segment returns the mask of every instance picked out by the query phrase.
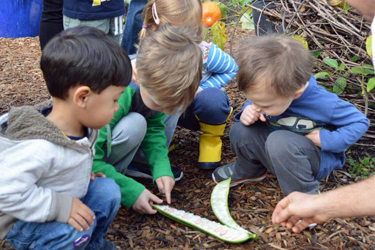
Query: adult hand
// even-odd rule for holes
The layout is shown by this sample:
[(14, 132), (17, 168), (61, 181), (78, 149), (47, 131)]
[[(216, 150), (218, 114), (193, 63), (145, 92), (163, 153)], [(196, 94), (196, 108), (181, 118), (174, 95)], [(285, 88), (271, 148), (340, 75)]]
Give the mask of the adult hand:
[(68, 223), (72, 226), (77, 230), (79, 231), (88, 230), (90, 225), (93, 225), (93, 221), (95, 218), (95, 216), (91, 210), (77, 198), (73, 198), (72, 207), (69, 219), (68, 218)]
[(171, 202), (171, 192), (175, 184), (175, 182), (173, 178), (169, 176), (164, 176), (157, 178), (155, 181), (158, 188), (161, 193), (165, 194), (167, 202), (169, 205)]
[(293, 231), (293, 232), (298, 233), (305, 229), (309, 224), (314, 223), (322, 223), (326, 221), (330, 218), (327, 214), (323, 214), (319, 209), (323, 206), (318, 201), (324, 196), (320, 195), (316, 195), (306, 194), (298, 192), (293, 192), (279, 202), (276, 207), (272, 215), (272, 222), (275, 224), (279, 223), (283, 226), (285, 226)]
[(132, 208), (136, 211), (140, 213), (150, 214), (154, 214), (158, 212), (156, 210), (152, 208), (151, 204), (154, 202), (160, 204), (163, 202), (162, 200), (150, 192), (150, 191), (146, 189), (145, 188), (137, 199), (132, 206)]
[(252, 104), (247, 106), (246, 106), (242, 112), (241, 116), (240, 117), (240, 121), (241, 121), (243, 125), (247, 126), (251, 125), (257, 121), (260, 120), (263, 122), (267, 121), (266, 120), (263, 114), (262, 114), (255, 110), (255, 108)]
[(305, 135), (305, 136), (313, 142), (315, 146), (319, 147), (319, 148), (321, 147), (320, 136), (320, 130), (315, 130), (311, 132)]

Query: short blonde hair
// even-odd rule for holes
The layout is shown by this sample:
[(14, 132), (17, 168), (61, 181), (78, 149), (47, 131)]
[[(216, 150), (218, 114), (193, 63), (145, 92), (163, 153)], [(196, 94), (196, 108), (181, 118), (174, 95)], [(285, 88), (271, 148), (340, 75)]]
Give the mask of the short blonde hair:
[(202, 53), (199, 45), (201, 41), (196, 32), (188, 27), (176, 27), (168, 24), (162, 26), (156, 31), (150, 32), (141, 42), (139, 46), (139, 51), (137, 55), (137, 78), (139, 82), (155, 99), (162, 108), (176, 110), (181, 107), (183, 112), (194, 98), (201, 79), (202, 69)]
[[(193, 24), (193, 26), (197, 26), (197, 33), (201, 38), (202, 28), (202, 6), (200, 0), (149, 0), (145, 7), (143, 11), (144, 17), (144, 21), (143, 25), (147, 27), (142, 29), (139, 35), (140, 40), (144, 38), (146, 35), (147, 30), (155, 31), (161, 26), (165, 24), (172, 24), (176, 26), (191, 26), (188, 24)], [(155, 7), (160, 23), (156, 24), (152, 14), (152, 7), (155, 3)]]
[(239, 68), (237, 75), (239, 89), (242, 91), (252, 91), (266, 87), (273, 91), (278, 95), (284, 97), (290, 97), (298, 90), (304, 87), (309, 79), (314, 66), (314, 59), (299, 41), (285, 35), (274, 35), (265, 36), (252, 36), (242, 41), (238, 49), (235, 54), (235, 58)]

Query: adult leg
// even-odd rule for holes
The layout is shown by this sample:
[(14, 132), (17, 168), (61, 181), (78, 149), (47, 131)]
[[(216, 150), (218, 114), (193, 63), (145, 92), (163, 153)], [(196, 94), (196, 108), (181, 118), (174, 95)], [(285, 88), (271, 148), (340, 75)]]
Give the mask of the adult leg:
[(200, 135), (200, 138), (198, 168), (205, 169), (213, 169), (220, 166), (222, 145), (221, 136), (223, 136), (227, 120), (232, 110), (229, 104), (228, 98), (224, 92), (215, 88), (208, 88), (199, 92), (185, 113), (180, 118), (178, 124), (186, 128), (193, 130), (200, 130), (204, 133)]
[(268, 156), (271, 162), (270, 169), (276, 176), (280, 185), (282, 192), (286, 195), (294, 191), (297, 191), (314, 194), (318, 193), (319, 184), (315, 177), (318, 174), (320, 166), (320, 149), (313, 144), (307, 137), (289, 131), (279, 130), (271, 133), (268, 137), (265, 146)]
[(63, 17), (63, 21), (64, 29), (66, 29), (79, 26), (87, 26), (96, 28), (101, 30), (107, 34), (111, 33), (110, 32), (110, 25), (111, 19), (88, 20), (82, 20), (74, 18), (71, 18), (64, 15)]
[(43, 0), (43, 8), (40, 21), (39, 28), (39, 36), (41, 51), (50, 39), (57, 34), (64, 30), (63, 25), (63, 17), (62, 12), (63, 4), (63, 0)]
[[(256, 36), (257, 35), (266, 35), (269, 33), (274, 33), (275, 31), (275, 25), (267, 20), (268, 16), (265, 14), (259, 11), (253, 10), (252, 12), (255, 29)], [(256, 7), (261, 10), (266, 9), (274, 9), (276, 8), (275, 3), (274, 5), (275, 0), (253, 0), (253, 4), (255, 8)]]
[(121, 43), (121, 47), (126, 51), (128, 55), (135, 54), (137, 49), (133, 45), (139, 43), (139, 39), (138, 34), (142, 28), (143, 20), (143, 16), (142, 14), (144, 6), (147, 4), (148, 0), (131, 0), (129, 6), (127, 14)]

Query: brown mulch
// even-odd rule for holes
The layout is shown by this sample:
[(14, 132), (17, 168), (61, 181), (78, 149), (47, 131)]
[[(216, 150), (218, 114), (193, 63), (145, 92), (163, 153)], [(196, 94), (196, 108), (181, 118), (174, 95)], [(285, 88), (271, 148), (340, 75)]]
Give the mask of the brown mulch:
[[(274, 176), (268, 176), (263, 182), (252, 184), (243, 184), (231, 189), (229, 197), (229, 207), (232, 216), (238, 224), (260, 236), (259, 240), (255, 242), (251, 241), (241, 244), (227, 244), (213, 237), (173, 221), (159, 214), (153, 215), (142, 215), (132, 210), (121, 208), (106, 237), (110, 240), (120, 249), (279, 249), (375, 249), (375, 218), (361, 218), (335, 219), (299, 234), (295, 234), (286, 229), (271, 223), (272, 211), (279, 200), (283, 197)], [(39, 58), (40, 54), (38, 38), (21, 38), (19, 39), (0, 39), (0, 114), (7, 112), (11, 106), (30, 105), (49, 99), (39, 68)], [(207, 218), (211, 220), (216, 220), (210, 206), (210, 195), (214, 186), (211, 176), (211, 171), (201, 171), (195, 167), (198, 156), (198, 139), (199, 133), (178, 128), (176, 135), (176, 150), (170, 153), (171, 162), (184, 171), (184, 178), (177, 183), (172, 194), (172, 206)], [(321, 182), (321, 190), (325, 191), (357, 181), (341, 172), (335, 172)], [(245, 99), (233, 83), (228, 89), (228, 94), (231, 104), (237, 113)], [(230, 150), (228, 134), (229, 130), (229, 125), (223, 139), (223, 163), (234, 161), (235, 157)], [(139, 180), (155, 193), (160, 196), (157, 190), (149, 181)], [(8, 244), (0, 243), (0, 248), (9, 249)], [(354, 148), (350, 150), (355, 154), (358, 150)]]

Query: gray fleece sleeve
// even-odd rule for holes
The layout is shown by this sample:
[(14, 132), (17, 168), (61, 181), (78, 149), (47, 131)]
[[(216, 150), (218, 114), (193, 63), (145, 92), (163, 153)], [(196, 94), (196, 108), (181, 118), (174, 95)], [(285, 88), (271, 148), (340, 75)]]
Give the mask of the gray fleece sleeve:
[(64, 223), (67, 223), (68, 219), (69, 219), (72, 207), (72, 203), (73, 199), (71, 196), (66, 195), (55, 192), (53, 192), (52, 199), (51, 210), (49, 215), (47, 219), (47, 221), (56, 221)]

